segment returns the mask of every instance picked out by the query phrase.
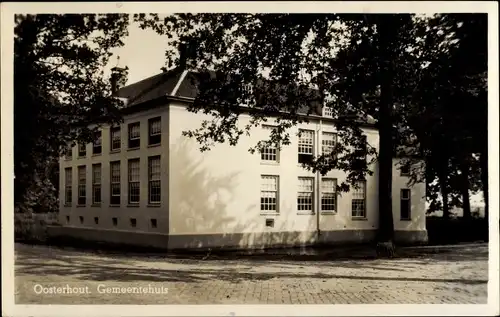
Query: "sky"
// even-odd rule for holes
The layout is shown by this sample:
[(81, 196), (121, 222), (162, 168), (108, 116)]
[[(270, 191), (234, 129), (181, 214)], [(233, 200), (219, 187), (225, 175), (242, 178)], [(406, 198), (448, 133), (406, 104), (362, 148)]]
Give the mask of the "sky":
[(129, 75), (127, 84), (131, 84), (146, 78), (157, 74), (161, 72), (160, 68), (164, 66), (165, 62), (165, 51), (167, 47), (166, 37), (158, 35), (152, 30), (147, 29), (145, 30), (140, 29), (136, 24), (129, 25), (129, 36), (124, 39), (124, 46), (113, 50), (114, 55), (111, 59), (107, 70), (109, 73), (109, 68), (116, 66), (117, 62), (116, 56), (120, 56), (119, 66), (123, 67), (127, 66), (129, 69)]

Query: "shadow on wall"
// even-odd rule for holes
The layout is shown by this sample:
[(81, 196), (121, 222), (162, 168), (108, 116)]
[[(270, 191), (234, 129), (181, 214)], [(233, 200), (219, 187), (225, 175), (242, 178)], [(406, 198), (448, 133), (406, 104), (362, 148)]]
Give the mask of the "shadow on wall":
[[(234, 203), (241, 197), (237, 197), (236, 190), (245, 181), (242, 177), (242, 171), (230, 171), (214, 175), (208, 166), (213, 158), (204, 159), (193, 141), (182, 137), (170, 147), (171, 167), (170, 199), (171, 203), (169, 248), (182, 249), (187, 248), (194, 249), (217, 248), (263, 248), (287, 245), (298, 245), (307, 243), (314, 236), (315, 220), (312, 216), (304, 231), (290, 231), (290, 219), (283, 218), (293, 213), (290, 204), (282, 204), (279, 216), (265, 216), (260, 214), (260, 200), (257, 196), (255, 203)], [(237, 148), (230, 148), (220, 154), (229, 158)], [(274, 219), (274, 227), (265, 226), (266, 219)], [(245, 167), (235, 158), (234, 164)], [(212, 156), (214, 152), (210, 152), (204, 155)], [(241, 209), (232, 209), (234, 205)], [(253, 191), (246, 194), (253, 196)]]

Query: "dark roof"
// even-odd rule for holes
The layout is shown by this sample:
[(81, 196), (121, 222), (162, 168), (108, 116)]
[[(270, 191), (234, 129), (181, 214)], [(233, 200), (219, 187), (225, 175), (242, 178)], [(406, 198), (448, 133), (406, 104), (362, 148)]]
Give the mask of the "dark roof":
[[(119, 97), (128, 99), (127, 107), (135, 106), (146, 102), (155, 100), (159, 98), (168, 96), (190, 98), (195, 98), (198, 92), (196, 85), (197, 80), (201, 74), (195, 72), (189, 71), (179, 85), (178, 89), (174, 95), (171, 94), (181, 78), (182, 70), (176, 69), (158, 74), (122, 88), (118, 90), (117, 95)], [(312, 114), (322, 116), (322, 108), (318, 100), (319, 95), (316, 91), (312, 91), (311, 97), (316, 100), (312, 100)], [(298, 110), (298, 113), (306, 114), (308, 111), (308, 106), (305, 106)], [(367, 124), (374, 124), (375, 120), (370, 116), (367, 120)], [(303, 89), (298, 87), (296, 89)]]

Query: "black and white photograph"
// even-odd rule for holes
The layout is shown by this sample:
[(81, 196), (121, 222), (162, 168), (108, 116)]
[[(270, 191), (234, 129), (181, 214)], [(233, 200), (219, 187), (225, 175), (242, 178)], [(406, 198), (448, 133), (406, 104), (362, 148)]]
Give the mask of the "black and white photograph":
[(498, 3), (485, 1), (415, 2), (304, 1), (300, 2), (149, 2), (2, 3), (1, 22), (2, 282), (3, 316), (135, 316), (139, 315), (212, 316), (444, 315), (499, 315), (498, 84)]

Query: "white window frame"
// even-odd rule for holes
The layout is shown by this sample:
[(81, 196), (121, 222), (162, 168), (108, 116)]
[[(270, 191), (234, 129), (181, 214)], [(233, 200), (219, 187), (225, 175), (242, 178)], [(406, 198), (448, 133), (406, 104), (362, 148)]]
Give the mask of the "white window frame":
[[(275, 175), (261, 175), (260, 201), (260, 213), (279, 213), (279, 176)], [(273, 204), (270, 199), (275, 199)]]
[[(411, 189), (405, 188), (404, 188), (400, 190), (400, 220), (411, 220), (412, 215), (411, 214)], [(403, 201), (408, 201), (408, 217), (404, 218), (403, 215)], [(405, 192), (408, 194), (406, 198), (404, 194)]]
[(65, 205), (67, 206), (71, 206), (72, 204), (72, 174), (73, 170), (72, 167), (67, 167), (69, 168), (65, 168)]
[[(110, 163), (110, 204), (113, 205), (118, 205), (120, 204), (121, 196), (121, 162), (119, 161), (113, 161), (111, 162)], [(112, 197), (118, 197), (118, 203), (113, 203), (113, 201)], [(114, 193), (113, 189), (117, 187), (118, 189), (118, 194), (114, 194)], [(117, 175), (113, 173), (117, 171), (113, 167), (118, 167)]]
[[(87, 199), (86, 190), (86, 178), (87, 180), (86, 173), (86, 166), (84, 165), (82, 166), (78, 166), (78, 199), (77, 204), (81, 206), (85, 206), (86, 204), (86, 197)], [(80, 202), (81, 197), (82, 199), (83, 197), (84, 203), (80, 203)]]
[(312, 159), (313, 156), (314, 158), (315, 135), (315, 131), (313, 130), (300, 129), (299, 132), (300, 135), (298, 139), (298, 155), (310, 155)]
[[(140, 126), (141, 128), (140, 122), (133, 122), (135, 123), (130, 123), (128, 126), (128, 148), (132, 149), (139, 148), (140, 148)], [(129, 142), (135, 140), (139, 140), (139, 145), (135, 147), (131, 147)]]
[[(99, 135), (98, 136), (95, 142), (92, 143), (92, 154), (95, 155), (101, 155), (102, 153), (102, 131), (98, 131), (95, 133)], [(96, 148), (100, 148), (100, 152), (97, 153), (95, 152)]]
[(337, 142), (338, 135), (334, 132), (323, 132), (322, 135), (322, 154), (325, 155), (329, 155), (333, 150)]
[[(95, 205), (100, 205), (102, 202), (102, 185), (101, 187), (102, 179), (102, 166), (99, 162), (99, 164), (93, 164), (92, 167), (92, 204)], [(99, 194), (99, 201), (96, 200), (97, 197), (96, 192), (100, 193)]]
[[(140, 159), (129, 159), (127, 168), (128, 170), (128, 204), (132, 205), (136, 205), (140, 203)], [(137, 201), (131, 199), (132, 195), (131, 194), (132, 190), (131, 190), (133, 186), (137, 188), (139, 192)], [(132, 164), (137, 164), (137, 168), (135, 169), (137, 172), (136, 174), (132, 173)]]
[[(119, 151), (121, 148), (121, 127), (117, 126), (119, 127), (111, 127), (110, 132), (110, 150), (113, 151)], [(114, 141), (118, 141), (118, 147), (114, 147)]]
[[(275, 144), (269, 144), (269, 145), (262, 149), (261, 152), (261, 161), (266, 162), (273, 162), (278, 163), (279, 161), (279, 151)], [(262, 125), (264, 131), (269, 131), (269, 133), (275, 129), (277, 128), (273, 126)]]
[[(155, 118), (150, 118), (148, 121), (148, 145), (157, 145), (161, 144), (162, 127), (161, 126), (161, 117), (153, 117)], [(157, 136), (159, 135), (160, 137), (160, 141), (156, 143), (151, 143), (151, 137), (153, 136)], [(159, 124), (157, 125), (159, 126), (155, 126), (155, 123)]]
[[(314, 177), (298, 177), (297, 204), (297, 212), (299, 213), (314, 214), (315, 210), (315, 198)], [(306, 203), (304, 199), (310, 199), (310, 203)]]
[[(161, 156), (152, 156), (148, 158), (148, 204), (161, 204)], [(158, 195), (153, 195), (153, 188), (158, 188)], [(153, 171), (153, 167), (159, 169), (155, 172)], [(157, 163), (157, 166), (153, 166), (153, 163)]]
[[(352, 185), (352, 189), (351, 214), (352, 218), (359, 219), (366, 219), (367, 215), (366, 214), (366, 181), (359, 181), (357, 182), (358, 188), (353, 187)], [(359, 215), (357, 211), (361, 211), (362, 215)]]
[[(337, 213), (337, 179), (335, 178), (322, 178), (321, 183), (321, 199), (320, 204), (321, 212), (326, 213)], [(324, 209), (324, 206), (333, 206), (333, 209)], [(326, 186), (326, 182), (331, 182), (333, 186)], [(324, 202), (324, 201), (329, 200), (327, 201), (333, 200), (333, 204)]]
[[(78, 157), (82, 157), (80, 158), (86, 157), (87, 153), (86, 148), (86, 144), (78, 144), (78, 149), (77, 147), (78, 153)], [(83, 148), (83, 152), (82, 150)]]
[(333, 109), (334, 108), (330, 107), (325, 106), (324, 108), (323, 106), (323, 116), (326, 117), (333, 118)]

